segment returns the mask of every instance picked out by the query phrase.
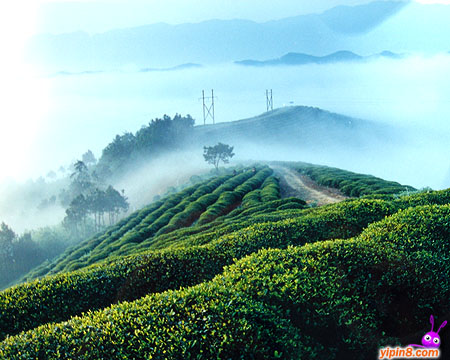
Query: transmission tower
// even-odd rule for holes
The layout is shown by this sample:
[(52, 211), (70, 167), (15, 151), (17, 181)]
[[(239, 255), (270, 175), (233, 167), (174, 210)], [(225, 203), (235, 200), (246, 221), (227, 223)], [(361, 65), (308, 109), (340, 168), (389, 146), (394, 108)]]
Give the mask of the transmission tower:
[(215, 118), (214, 99), (215, 99), (213, 90), (211, 90), (211, 97), (205, 97), (205, 92), (206, 91), (202, 90), (203, 109), (203, 113), (204, 125), (206, 125), (206, 121), (209, 117), (210, 118), (212, 119), (212, 123), (215, 124)]
[(271, 91), (267, 90), (266, 91), (266, 110), (267, 112), (273, 110), (273, 102), (272, 89), (269, 90)]

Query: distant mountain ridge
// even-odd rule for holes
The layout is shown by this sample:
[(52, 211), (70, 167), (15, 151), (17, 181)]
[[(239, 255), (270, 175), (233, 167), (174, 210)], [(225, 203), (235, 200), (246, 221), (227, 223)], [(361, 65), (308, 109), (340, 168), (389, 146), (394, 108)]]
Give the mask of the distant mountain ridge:
[(398, 52), (441, 52), (448, 49), (447, 33), (450, 33), (450, 6), (440, 5), (427, 5), (414, 2), (390, 1), (378, 1), (353, 7), (347, 6), (334, 8), (321, 14), (304, 15), (263, 23), (258, 23), (246, 20), (213, 20), (192, 24), (169, 25), (162, 23), (131, 28), (113, 30), (100, 34), (90, 35), (84, 32), (56, 35), (38, 35), (29, 42), (27, 49), (28, 60), (40, 65), (47, 71), (55, 72), (62, 70), (73, 72), (89, 69), (109, 70), (133, 64), (138, 68), (169, 68), (185, 63), (198, 63), (205, 64), (231, 62), (237, 59), (270, 59), (291, 52), (314, 54), (332, 53), (344, 49), (359, 53), (378, 53), (386, 49)]
[(367, 56), (362, 56), (349, 51), (339, 51), (325, 56), (316, 56), (300, 53), (288, 53), (280, 58), (261, 61), (257, 60), (249, 60), (235, 61), (235, 64), (249, 66), (263, 66), (286, 65), (324, 64), (340, 62), (358, 62), (367, 61), (373, 59), (383, 58), (400, 59), (405, 55), (398, 54), (388, 51), (384, 51), (378, 54)]

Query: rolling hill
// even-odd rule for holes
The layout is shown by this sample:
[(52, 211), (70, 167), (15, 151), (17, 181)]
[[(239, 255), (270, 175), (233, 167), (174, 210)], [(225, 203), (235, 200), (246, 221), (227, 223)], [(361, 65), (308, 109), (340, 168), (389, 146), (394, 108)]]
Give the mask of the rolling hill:
[[(413, 188), (370, 176), (322, 166), (297, 162), (278, 162), (273, 164), (231, 168), (195, 184), (187, 184), (178, 192), (156, 201), (65, 253), (52, 263), (45, 264), (28, 275), (29, 281), (0, 293), (0, 356), (7, 359), (56, 358), (151, 358), (164, 359), (256, 358), (311, 359), (373, 358), (379, 346), (412, 343), (427, 327), (430, 312), (442, 320), (449, 314), (448, 295), (450, 269), (444, 255), (448, 250), (450, 198), (449, 190), (416, 192)], [(345, 201), (313, 208), (296, 197), (282, 198), (280, 172), (274, 174), (272, 168), (282, 168), (351, 196)], [(443, 332), (443, 353), (448, 336)]]
[(237, 148), (244, 149), (255, 158), (270, 159), (276, 160), (281, 148), (287, 156), (290, 151), (297, 155), (302, 150), (306, 151), (331, 154), (333, 151), (338, 153), (387, 148), (394, 143), (398, 144), (403, 141), (403, 136), (395, 127), (338, 114), (316, 108), (301, 106), (285, 106), (252, 118), (209, 125), (195, 126), (193, 138), (193, 144), (205, 144), (212, 145), (219, 141), (232, 144)]
[[(366, 164), (368, 158), (372, 159), (372, 170), (374, 174), (394, 180), (394, 176), (388, 174), (387, 166), (394, 166), (383, 160), (383, 169), (375, 163), (398, 152), (399, 148), (411, 146), (408, 142), (408, 133), (402, 129), (391, 125), (346, 116), (316, 108), (303, 106), (286, 106), (247, 119), (194, 126), (182, 131), (171, 128), (164, 129), (159, 125), (151, 123), (134, 134), (130, 133), (119, 135), (108, 145), (104, 149), (96, 170), (100, 173), (105, 172), (115, 187), (133, 190), (132, 199), (139, 206), (143, 206), (152, 200), (158, 192), (151, 191), (139, 192), (135, 185), (136, 181), (141, 184), (141, 188), (146, 188), (142, 176), (148, 176), (149, 164), (156, 160), (159, 164), (178, 163), (180, 157), (191, 163), (195, 163), (199, 170), (204, 164), (202, 155), (204, 146), (213, 146), (220, 142), (234, 146), (237, 161), (246, 161), (250, 159), (254, 161), (275, 161), (280, 159), (294, 161), (300, 158), (306, 158), (313, 162), (345, 167), (357, 172), (367, 171), (360, 166)], [(167, 146), (163, 147), (159, 146), (162, 137), (166, 138)], [(159, 140), (152, 139), (155, 134), (159, 135)], [(195, 173), (189, 173), (184, 182)], [(186, 167), (180, 163), (181, 168)]]

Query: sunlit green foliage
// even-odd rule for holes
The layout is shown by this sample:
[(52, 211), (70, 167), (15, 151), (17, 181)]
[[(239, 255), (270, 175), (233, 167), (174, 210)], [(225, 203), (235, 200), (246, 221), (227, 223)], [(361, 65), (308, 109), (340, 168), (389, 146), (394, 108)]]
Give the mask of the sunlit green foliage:
[(408, 196), (371, 193), (367, 196), (317, 208), (307, 208), (304, 201), (295, 198), (281, 199), (278, 181), (267, 166), (224, 174), (160, 200), (65, 254), (59, 261), (39, 271), (59, 273), (13, 287), (0, 293), (0, 358), (8, 359), (151, 359), (255, 359), (272, 358), (295, 359), (374, 359), (378, 346), (413, 343), (431, 313), (439, 317), (449, 312), (450, 278), (450, 190), (415, 192)]
[[(121, 300), (133, 300), (150, 293), (192, 285), (209, 279), (222, 271), (224, 265), (231, 264), (233, 259), (242, 257), (264, 248), (284, 248), (290, 245), (297, 245), (335, 238), (348, 238), (359, 234), (367, 225), (380, 220), (402, 208), (407, 208), (411, 202), (426, 204), (446, 202), (450, 204), (450, 191), (443, 191), (434, 193), (422, 194), (401, 198), (391, 202), (383, 200), (355, 200), (314, 209), (304, 210), (292, 218), (290, 212), (280, 211), (278, 220), (252, 225), (251, 217), (246, 227), (220, 235), (210, 234), (187, 237), (176, 249), (170, 249), (160, 252), (150, 252), (122, 258), (111, 258), (108, 263), (79, 271), (46, 278), (12, 288), (0, 294), (0, 334), (14, 333), (21, 329), (28, 329), (49, 321), (61, 321), (87, 310), (100, 308)], [(18, 314), (11, 318), (12, 313)]]
[[(62, 356), (73, 359), (93, 358), (104, 359), (139, 358), (173, 359), (248, 358), (318, 359), (340, 359), (347, 358), (370, 359), (375, 357), (378, 346), (400, 343), (399, 337), (419, 331), (431, 313), (444, 314), (450, 310), (450, 305), (446, 300), (450, 294), (450, 264), (443, 254), (449, 253), (450, 220), (450, 206), (433, 205), (406, 209), (375, 223), (357, 237), (347, 240), (336, 240), (279, 249), (263, 250), (242, 259), (212, 280), (193, 287), (151, 295), (131, 303), (125, 302), (97, 312), (91, 312), (63, 323), (46, 325), (3, 341), (0, 345), (0, 356), (10, 359), (58, 358)], [(234, 244), (247, 242), (240, 237), (235, 242), (222, 240), (223, 250), (233, 248)], [(261, 235), (256, 230), (249, 242)]]

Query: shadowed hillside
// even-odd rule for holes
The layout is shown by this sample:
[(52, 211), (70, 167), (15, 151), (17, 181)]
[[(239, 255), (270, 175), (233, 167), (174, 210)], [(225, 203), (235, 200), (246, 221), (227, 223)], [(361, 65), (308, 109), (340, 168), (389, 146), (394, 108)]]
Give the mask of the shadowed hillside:
[(220, 123), (214, 125), (196, 126), (194, 135), (195, 143), (206, 144), (211, 144), (218, 141), (227, 142), (236, 146), (241, 146), (245, 147), (252, 146), (266, 155), (271, 151), (268, 147), (287, 148), (294, 150), (322, 151), (368, 149), (383, 144), (383, 146), (389, 145), (389, 141), (394, 139), (400, 140), (400, 134), (390, 127), (359, 119), (349, 117), (310, 107), (297, 106), (280, 108), (260, 115), (256, 117), (237, 121)]

